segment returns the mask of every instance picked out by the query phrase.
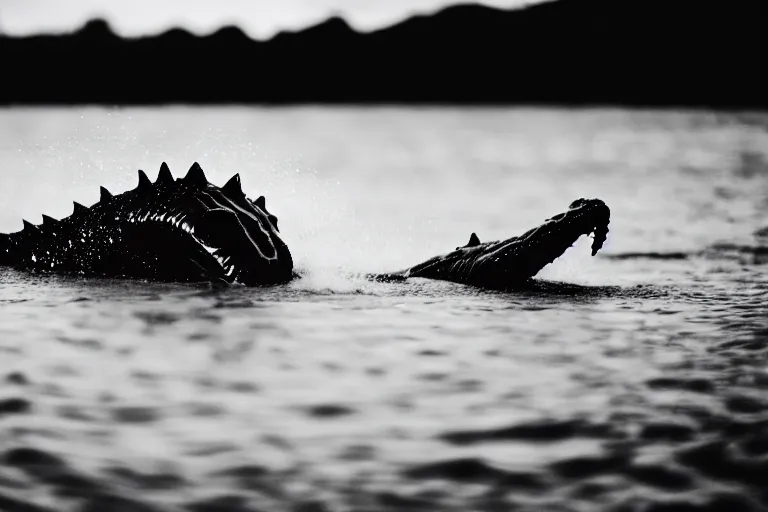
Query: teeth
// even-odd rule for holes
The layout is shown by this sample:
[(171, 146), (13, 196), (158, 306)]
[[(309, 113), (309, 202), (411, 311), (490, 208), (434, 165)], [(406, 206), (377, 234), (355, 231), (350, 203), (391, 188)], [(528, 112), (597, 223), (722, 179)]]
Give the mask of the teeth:
[(193, 225), (190, 224), (184, 221), (188, 216), (184, 214), (179, 214), (173, 215), (169, 212), (161, 213), (155, 213), (147, 212), (142, 215), (141, 213), (136, 214), (134, 213), (129, 214), (129, 220), (132, 222), (144, 222), (148, 220), (160, 222), (166, 222), (173, 226), (183, 230), (190, 234), (194, 234), (195, 230)]
[[(165, 222), (191, 235), (195, 236), (195, 226), (191, 223), (184, 221), (190, 216), (182, 212), (172, 215), (173, 211), (160, 213), (156, 212), (154, 213), (150, 211), (143, 212), (139, 210), (128, 214), (128, 221), (136, 223), (146, 222), (147, 220), (159, 222)], [(200, 244), (206, 251), (213, 255), (225, 271), (228, 271), (227, 275), (231, 275), (234, 270), (234, 266), (226, 267), (231, 257), (219, 256), (214, 254), (219, 249), (205, 245), (202, 241), (195, 237), (196, 242)]]
[(235, 265), (229, 263), (231, 256), (224, 256), (217, 254), (218, 250), (212, 253), (212, 255), (221, 266), (227, 276), (231, 276), (235, 269)]

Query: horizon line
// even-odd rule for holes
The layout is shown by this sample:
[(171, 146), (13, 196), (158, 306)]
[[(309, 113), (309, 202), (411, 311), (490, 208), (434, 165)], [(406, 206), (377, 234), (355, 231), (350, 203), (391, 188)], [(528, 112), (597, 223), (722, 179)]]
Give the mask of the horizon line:
[(48, 30), (13, 34), (8, 32), (0, 23), (0, 38), (13, 39), (23, 39), (39, 37), (61, 37), (74, 36), (80, 33), (90, 25), (96, 23), (102, 24), (114, 35), (125, 40), (148, 39), (159, 37), (172, 32), (186, 32), (199, 38), (209, 37), (227, 29), (237, 29), (251, 40), (265, 42), (274, 38), (280, 34), (292, 34), (306, 31), (334, 20), (341, 20), (352, 32), (362, 35), (374, 33), (392, 28), (414, 19), (431, 18), (456, 8), (480, 8), (501, 13), (507, 13), (526, 10), (537, 5), (560, 2), (564, 0), (520, 0), (520, 5), (505, 7), (487, 4), (482, 0), (464, 0), (431, 9), (413, 10), (395, 20), (367, 29), (358, 27), (342, 13), (331, 9), (326, 15), (318, 16), (311, 21), (291, 26), (277, 27), (270, 33), (255, 36), (250, 32), (242, 27), (242, 22), (234, 21), (224, 22), (209, 30), (197, 30), (178, 24), (170, 24), (163, 30), (150, 31), (142, 33), (127, 33), (115, 29), (115, 21), (102, 14), (95, 14), (76, 27), (59, 31)]

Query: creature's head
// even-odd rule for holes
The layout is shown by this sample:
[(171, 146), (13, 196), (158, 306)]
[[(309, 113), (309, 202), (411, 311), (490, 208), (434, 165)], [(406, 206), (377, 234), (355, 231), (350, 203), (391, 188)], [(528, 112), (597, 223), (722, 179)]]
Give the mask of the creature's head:
[(610, 210), (602, 200), (579, 198), (571, 203), (566, 211), (549, 218), (542, 224), (517, 237), (490, 245), (479, 259), (484, 260), (488, 268), (498, 278), (503, 275), (502, 281), (508, 282), (533, 277), (544, 267), (559, 257), (583, 235), (593, 234), (592, 257), (601, 249), (606, 239), (610, 217)]
[(595, 256), (602, 247), (606, 239), (608, 231), (608, 225), (610, 221), (610, 210), (604, 202), (598, 199), (591, 199), (579, 198), (571, 203), (567, 211), (548, 220), (555, 221), (561, 229), (579, 232), (582, 234), (588, 234), (592, 233), (594, 236), (592, 246), (592, 256)]
[(602, 247), (606, 239), (610, 217), (610, 210), (602, 200), (579, 198), (571, 203), (566, 211), (549, 218), (541, 225), (510, 241), (514, 247), (512, 252), (523, 260), (520, 265), (526, 268), (533, 275), (560, 256), (570, 247), (574, 244), (581, 235), (594, 234), (591, 253), (594, 257)]
[(498, 241), (481, 242), (474, 232), (467, 244), (450, 253), (433, 258), (407, 270), (407, 275), (452, 280), (477, 284), (487, 288), (503, 287), (524, 281), (534, 276), (544, 267), (563, 254), (582, 235), (593, 233), (592, 256), (602, 247), (608, 232), (610, 210), (601, 200), (580, 198), (573, 202), (566, 211), (548, 219), (542, 224), (521, 235)]
[[(231, 282), (236, 281), (245, 285), (273, 284), (289, 280), (292, 276), (293, 264), (289, 250), (278, 234), (278, 218), (267, 211), (264, 195), (253, 201), (242, 192), (240, 178), (236, 173), (222, 188), (210, 183), (198, 164), (194, 163), (184, 178), (174, 179), (167, 165), (163, 162), (156, 183), (152, 184), (143, 171), (139, 171), (139, 184), (136, 190), (126, 193), (135, 195), (124, 207), (130, 223), (162, 225), (171, 230), (167, 232), (176, 242), (187, 247), (192, 261), (208, 274)], [(105, 198), (103, 189), (101, 203), (109, 201), (109, 197)]]

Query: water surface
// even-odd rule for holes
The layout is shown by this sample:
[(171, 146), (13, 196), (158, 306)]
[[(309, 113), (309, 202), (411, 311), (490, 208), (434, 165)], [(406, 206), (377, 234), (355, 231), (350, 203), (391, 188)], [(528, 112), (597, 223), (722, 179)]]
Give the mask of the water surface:
[[(162, 160), (179, 177), (197, 160), (213, 183), (222, 184), (237, 171), (250, 198), (264, 195), (305, 278), (273, 289), (233, 289), (31, 275), (0, 269), (0, 510), (188, 510), (192, 511), (293, 510), (479, 510), (760, 510), (768, 508), (764, 474), (768, 474), (768, 240), (758, 231), (768, 225), (768, 117), (679, 112), (451, 109), (187, 109), (13, 109), (0, 111), (0, 232), (20, 230), (22, 219), (70, 215), (73, 202), (96, 203), (100, 184), (116, 194), (135, 186), (139, 167), (154, 178)], [(586, 237), (540, 273), (530, 290), (504, 293), (417, 279), (404, 283), (370, 283), (353, 274), (397, 270), (465, 244), (473, 231), (484, 241), (520, 234), (581, 197), (599, 197), (613, 210), (606, 248), (593, 258)]]

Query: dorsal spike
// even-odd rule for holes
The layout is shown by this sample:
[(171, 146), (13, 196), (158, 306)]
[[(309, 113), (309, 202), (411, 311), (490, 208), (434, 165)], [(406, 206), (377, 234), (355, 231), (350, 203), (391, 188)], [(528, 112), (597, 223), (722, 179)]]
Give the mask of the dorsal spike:
[(256, 206), (265, 211), (266, 211), (265, 201), (265, 197), (262, 195), (257, 198), (255, 202), (254, 202)]
[(151, 181), (143, 170), (138, 170), (139, 181), (137, 189), (141, 191), (147, 191), (151, 189), (152, 185)]
[(42, 223), (44, 227), (56, 227), (59, 223), (60, 221), (51, 217), (47, 215), (44, 214), (42, 215), (43, 223)]
[(271, 222), (275, 229), (275, 230), (279, 232), (278, 224), (278, 220), (276, 216), (271, 214), (269, 214), (268, 217), (269, 221)]
[(188, 184), (202, 187), (208, 184), (208, 182), (203, 170), (197, 162), (194, 162), (190, 168), (188, 172), (184, 178), (184, 181)]
[(464, 246), (462, 246), (456, 247), (456, 250), (472, 247), (479, 245), (481, 243), (478, 236), (473, 232), (470, 237), (468, 243)]
[(164, 161), (161, 165), (156, 183), (165, 184), (174, 184), (174, 179), (168, 166)]
[(113, 196), (105, 187), (101, 186), (100, 189), (100, 202), (108, 202)]
[(222, 192), (226, 195), (233, 196), (238, 196), (243, 194), (241, 186), (241, 182), (239, 174), (235, 174), (222, 188)]
[(77, 215), (81, 213), (83, 213), (88, 210), (88, 208), (81, 204), (75, 201), (73, 201), (74, 207), (73, 215)]
[(36, 232), (40, 229), (35, 225), (24, 219), (22, 219), (24, 228), (23, 227), (24, 231), (32, 232)]

